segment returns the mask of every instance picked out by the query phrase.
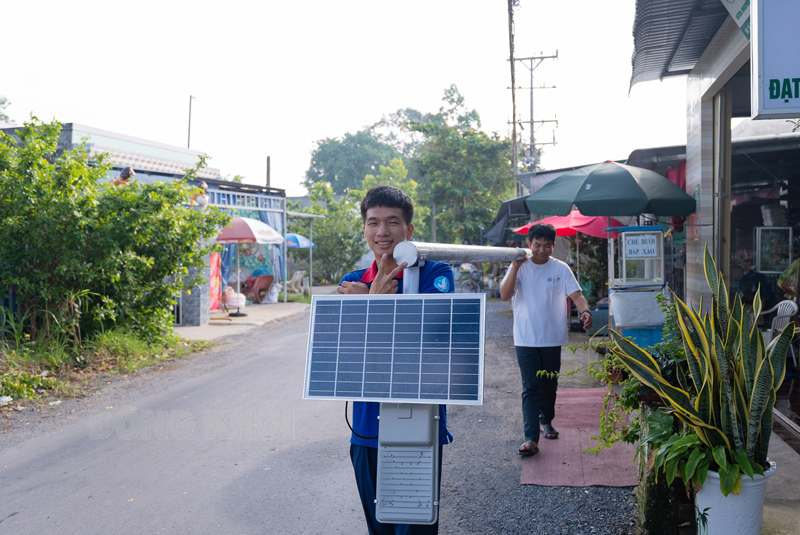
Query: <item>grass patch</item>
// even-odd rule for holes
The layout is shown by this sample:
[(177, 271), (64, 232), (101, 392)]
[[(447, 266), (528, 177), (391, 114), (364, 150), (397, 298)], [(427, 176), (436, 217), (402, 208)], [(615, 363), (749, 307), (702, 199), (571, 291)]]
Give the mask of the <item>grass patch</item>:
[(504, 310), (498, 311), (499, 314), (505, 316), (509, 317), (513, 317), (513, 310), (511, 309), (507, 309), (509, 310)]
[(164, 361), (182, 357), (188, 354), (211, 347), (215, 343), (201, 340), (182, 340), (176, 336), (170, 337), (165, 344), (148, 344), (130, 332), (122, 329), (116, 329), (99, 334), (88, 343), (84, 355), (80, 356), (85, 365), (93, 369), (110, 373), (130, 373), (135, 372), (142, 368)]
[(142, 368), (162, 362), (176, 359), (212, 347), (216, 342), (184, 340), (172, 335), (165, 344), (148, 344), (129, 331), (122, 329), (115, 329), (101, 333), (84, 343), (83, 347), (71, 348), (65, 343), (49, 340), (45, 342), (20, 344), (5, 344), (0, 339), (0, 395), (9, 396), (15, 399), (32, 399), (48, 394), (63, 398), (84, 396), (84, 388), (92, 374), (107, 374), (134, 373)]
[[(310, 304), (312, 296), (310, 295), (305, 295), (301, 293), (287, 293), (287, 302), (294, 302), (301, 303)], [(279, 298), (279, 302), (282, 302), (282, 294)]]

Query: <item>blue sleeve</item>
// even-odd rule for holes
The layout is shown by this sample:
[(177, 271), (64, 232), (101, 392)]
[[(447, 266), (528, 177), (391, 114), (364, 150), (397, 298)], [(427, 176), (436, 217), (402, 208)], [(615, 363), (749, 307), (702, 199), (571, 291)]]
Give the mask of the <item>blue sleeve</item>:
[(342, 282), (360, 282), (363, 274), (365, 270), (355, 270), (344, 275), (339, 284), (340, 286)]
[(454, 280), (453, 271), (449, 264), (441, 262), (431, 262), (424, 267), (425, 273), (421, 278), (419, 293), (454, 293)]

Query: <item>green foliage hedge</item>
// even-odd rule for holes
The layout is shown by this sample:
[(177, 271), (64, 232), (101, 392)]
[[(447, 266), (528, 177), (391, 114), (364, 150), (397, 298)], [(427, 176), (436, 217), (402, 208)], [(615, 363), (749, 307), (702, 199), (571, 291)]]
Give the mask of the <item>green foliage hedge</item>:
[[(84, 337), (116, 325), (130, 329), (149, 342), (162, 341), (171, 331), (171, 308), (190, 268), (204, 266), (206, 254), (216, 245), (210, 240), (229, 219), (228, 215), (216, 209), (197, 210), (186, 205), (194, 188), (185, 180), (151, 184), (132, 183), (123, 187), (113, 187), (108, 183), (110, 166), (101, 157), (91, 156), (82, 148), (57, 153), (57, 144), (61, 126), (58, 122), (43, 123), (34, 118), (12, 136), (0, 132), (0, 286), (15, 289), (21, 314), (25, 319), (25, 327), (34, 341), (53, 338), (80, 346)], [(197, 283), (187, 280), (188, 287)]]

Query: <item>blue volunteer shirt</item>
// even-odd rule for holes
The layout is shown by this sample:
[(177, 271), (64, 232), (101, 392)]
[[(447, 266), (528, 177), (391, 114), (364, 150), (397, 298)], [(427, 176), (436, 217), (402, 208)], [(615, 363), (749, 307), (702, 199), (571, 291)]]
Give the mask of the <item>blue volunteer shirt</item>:
[[(420, 284), (419, 293), (454, 293), (454, 280), (452, 268), (448, 264), (441, 262), (428, 262), (420, 270)], [(353, 402), (353, 428), (359, 435), (367, 437), (378, 437), (378, 430), (379, 402)], [(355, 270), (345, 275), (340, 282), (361, 282), (370, 287), (377, 274), (377, 265), (374, 260), (372, 265), (368, 269)], [(440, 445), (448, 444), (453, 438), (446, 427), (446, 405), (439, 405), (439, 439)], [(377, 439), (368, 440), (362, 439), (353, 434), (350, 441), (354, 444), (377, 448), (378, 444)], [(402, 293), (403, 283), (403, 272), (401, 271), (396, 278), (398, 282), (398, 294)]]

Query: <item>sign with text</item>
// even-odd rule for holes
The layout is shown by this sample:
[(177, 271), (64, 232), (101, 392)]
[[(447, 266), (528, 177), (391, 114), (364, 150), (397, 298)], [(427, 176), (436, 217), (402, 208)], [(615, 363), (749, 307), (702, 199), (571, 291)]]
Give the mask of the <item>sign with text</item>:
[(750, 0), (720, 0), (726, 8), (745, 36), (749, 39), (750, 37)]
[(626, 259), (649, 258), (656, 258), (659, 256), (658, 251), (658, 239), (660, 239), (660, 234), (625, 234)]
[(800, 49), (800, 33), (796, 30), (800, 19), (800, 3), (796, 0), (752, 0), (751, 77), (751, 119), (768, 119), (791, 118), (800, 116), (800, 55), (795, 52)]

